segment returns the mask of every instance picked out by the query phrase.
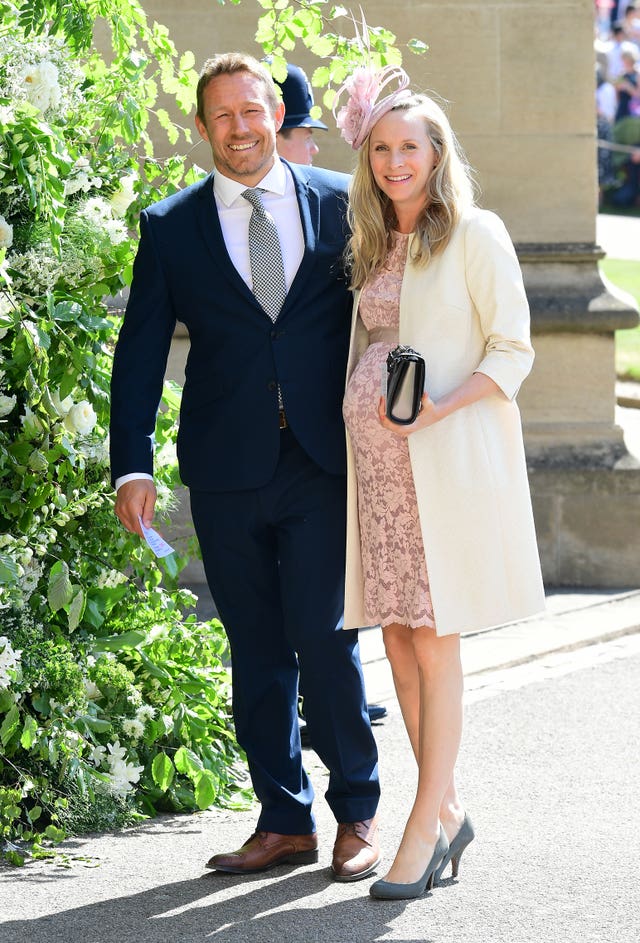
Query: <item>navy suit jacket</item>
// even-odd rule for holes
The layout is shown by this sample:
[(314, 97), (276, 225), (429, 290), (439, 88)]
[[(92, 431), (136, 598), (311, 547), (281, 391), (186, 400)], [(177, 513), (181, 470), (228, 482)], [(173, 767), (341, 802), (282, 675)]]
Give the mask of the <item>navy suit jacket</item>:
[(187, 325), (190, 342), (177, 443), (181, 480), (192, 489), (208, 491), (240, 490), (259, 487), (271, 480), (279, 455), (277, 384), (281, 387), (289, 424), (300, 445), (319, 466), (331, 474), (345, 474), (345, 439), (341, 413), (348, 344), (351, 300), (341, 260), (346, 237), (347, 175), (317, 168), (287, 165), (293, 175), (305, 240), (304, 255), (277, 321), (274, 325), (230, 261), (224, 242), (214, 197), (212, 175), (141, 212), (141, 236), (127, 310), (114, 355), (111, 408), (111, 458), (113, 479), (131, 472), (153, 472), (152, 438), (167, 360), (176, 319)]

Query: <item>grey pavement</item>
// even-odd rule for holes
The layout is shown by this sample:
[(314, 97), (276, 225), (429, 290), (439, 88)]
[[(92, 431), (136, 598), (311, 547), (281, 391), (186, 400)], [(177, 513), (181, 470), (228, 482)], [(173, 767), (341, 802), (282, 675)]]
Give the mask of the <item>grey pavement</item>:
[[(479, 837), (462, 860), (459, 882), (448, 879), (425, 898), (409, 902), (371, 901), (367, 881), (347, 885), (331, 882), (328, 871), (336, 826), (322, 797), (328, 776), (313, 750), (305, 750), (306, 765), (316, 789), (316, 811), (321, 847), (319, 864), (296, 869), (284, 865), (267, 874), (242, 877), (205, 872), (203, 864), (214, 851), (236, 849), (252, 833), (257, 811), (214, 810), (191, 816), (164, 816), (127, 831), (71, 838), (60, 846), (65, 858), (31, 863), (21, 870), (0, 866), (0, 943), (198, 943), (208, 941), (363, 943), (395, 939), (411, 943), (573, 943), (636, 943), (640, 938), (640, 847), (638, 805), (640, 790), (640, 570), (637, 585), (623, 592), (593, 588), (549, 592), (545, 615), (462, 638), (465, 679), (465, 733), (459, 763), (459, 782)], [(388, 706), (388, 717), (374, 728), (380, 749), (382, 834), (387, 863), (397, 847), (415, 788), (415, 768), (395, 698), (378, 628), (360, 634), (368, 700)], [(633, 227), (616, 242), (611, 233), (618, 217), (598, 217), (598, 241), (617, 259), (630, 238), (640, 253), (640, 232)], [(618, 407), (616, 414), (631, 452), (640, 458), (640, 410)]]
[[(419, 900), (400, 902), (371, 901), (367, 881), (350, 884), (331, 882), (328, 870), (335, 825), (322, 798), (327, 776), (311, 749), (304, 754), (317, 793), (316, 810), (321, 846), (320, 862), (304, 867), (281, 866), (266, 874), (243, 877), (206, 872), (201, 866), (214, 849), (238, 847), (252, 831), (256, 813), (213, 811), (194, 816), (167, 816), (129, 831), (66, 841), (67, 867), (39, 861), (19, 872), (0, 869), (0, 943), (206, 943), (217, 939), (226, 943), (312, 943), (368, 943), (397, 940), (407, 943), (636, 943), (640, 936), (640, 847), (637, 810), (640, 791), (639, 728), (640, 632), (565, 652), (557, 652), (505, 670), (488, 670), (468, 675), (464, 733), (457, 778), (478, 837), (465, 853), (457, 882), (446, 876), (442, 884)], [(382, 840), (388, 862), (398, 843), (415, 788), (416, 772), (397, 707), (390, 702), (388, 718), (375, 728), (381, 756), (382, 800)], [(596, 607), (607, 623), (618, 602), (608, 598), (583, 607), (583, 612)]]

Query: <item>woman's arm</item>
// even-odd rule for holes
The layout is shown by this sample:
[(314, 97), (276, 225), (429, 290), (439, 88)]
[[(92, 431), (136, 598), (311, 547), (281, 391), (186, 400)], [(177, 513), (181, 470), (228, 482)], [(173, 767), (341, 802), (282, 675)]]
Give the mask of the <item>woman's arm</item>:
[(493, 394), (504, 396), (499, 386), (488, 376), (479, 372), (473, 374), (461, 385), (435, 402), (430, 398), (427, 393), (423, 394), (420, 412), (414, 423), (407, 425), (401, 425), (388, 419), (386, 415), (386, 401), (384, 397), (379, 398), (379, 416), (381, 425), (385, 428), (405, 437), (414, 432), (431, 425), (460, 409)]
[(465, 232), (464, 252), (465, 277), (468, 291), (478, 318), (484, 341), (484, 354), (471, 375), (457, 387), (435, 401), (425, 394), (422, 400), (422, 409), (414, 424), (404, 426), (390, 422), (385, 415), (385, 404), (382, 397), (379, 404), (380, 420), (384, 427), (404, 436), (439, 421), (459, 409), (492, 395), (513, 399), (532, 366), (534, 354), (530, 341), (530, 315), (521, 272), (514, 247), (503, 223), (495, 214), (482, 211), (469, 222)]

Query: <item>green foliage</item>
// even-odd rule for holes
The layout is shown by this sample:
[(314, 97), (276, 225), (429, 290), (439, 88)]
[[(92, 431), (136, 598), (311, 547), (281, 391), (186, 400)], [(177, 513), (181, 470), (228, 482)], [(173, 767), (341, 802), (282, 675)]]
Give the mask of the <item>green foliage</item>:
[[(164, 27), (148, 25), (139, 3), (120, 0), (24, 0), (16, 5), (0, 0), (0, 853), (16, 865), (28, 854), (42, 855), (68, 831), (115, 826), (161, 810), (192, 810), (235, 801), (239, 754), (231, 730), (224, 632), (218, 622), (200, 624), (193, 615), (194, 596), (177, 588), (176, 578), (192, 549), (187, 546), (158, 564), (145, 544), (122, 529), (114, 516), (107, 457), (108, 387), (119, 316), (103, 301), (128, 286), (136, 244), (134, 223), (141, 207), (193, 181), (198, 173), (177, 156), (165, 162), (155, 160), (147, 126), (160, 88), (172, 94), (185, 112), (192, 104), (196, 77), (190, 53), (179, 59)], [(168, 385), (157, 428), (156, 455), (160, 515), (170, 509), (177, 475), (173, 441), (181, 390)], [(109, 24), (113, 54), (107, 63), (90, 47), (97, 17)], [(160, 120), (173, 141), (189, 140), (164, 114)], [(176, 758), (183, 749), (194, 759), (188, 767)]]
[[(358, 64), (383, 66), (402, 63), (402, 52), (396, 45), (396, 36), (389, 30), (380, 26), (370, 27), (365, 21), (362, 4), (354, 8), (338, 4), (330, 4), (323, 0), (255, 0), (261, 11), (254, 38), (271, 61), (271, 71), (277, 81), (286, 79), (286, 62), (296, 58), (291, 55), (299, 42), (324, 62), (314, 70), (311, 80), (313, 86), (324, 90), (322, 100), (324, 107), (331, 109), (337, 88)], [(407, 44), (409, 51), (418, 56), (428, 51), (427, 43), (413, 37)], [(234, 5), (238, 5), (241, 0), (229, 0)], [(216, 0), (222, 7), (226, 0)]]

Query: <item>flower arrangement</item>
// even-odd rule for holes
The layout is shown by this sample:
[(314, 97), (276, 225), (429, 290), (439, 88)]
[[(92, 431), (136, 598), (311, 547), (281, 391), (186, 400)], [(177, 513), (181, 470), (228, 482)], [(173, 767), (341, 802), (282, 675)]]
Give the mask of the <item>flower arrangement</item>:
[[(358, 66), (337, 91), (333, 106), (333, 111), (337, 126), (344, 140), (356, 150), (362, 146), (376, 122), (399, 102), (410, 94), (407, 89), (409, 78), (406, 72), (399, 66), (392, 65), (382, 68), (374, 68), (370, 66)], [(382, 91), (393, 82), (397, 83), (396, 89), (380, 99)], [(345, 91), (347, 95), (346, 103), (338, 109), (338, 105)]]
[[(155, 161), (146, 127), (159, 85), (183, 101), (193, 101), (196, 76), (187, 55), (176, 70), (175, 50), (162, 26), (149, 27), (137, 1), (113, 4), (113, 58), (109, 65), (90, 49), (95, 4), (77, 0), (73, 18), (64, 19), (55, 0), (24, 0), (16, 5), (0, 0), (0, 496), (0, 854), (17, 864), (69, 832), (108, 827), (160, 810), (191, 810), (234, 801), (239, 789), (238, 753), (231, 727), (225, 638), (219, 622), (200, 623), (194, 614), (195, 598), (176, 584), (190, 546), (158, 563), (140, 539), (123, 531), (115, 518), (107, 462), (108, 392), (111, 354), (119, 317), (104, 301), (127, 288), (136, 245), (135, 222), (139, 208), (197, 177), (182, 159)], [(170, 508), (177, 475), (173, 441), (181, 390), (169, 383), (159, 418), (156, 446), (160, 514)], [(163, 112), (161, 119), (174, 141), (180, 132)]]

